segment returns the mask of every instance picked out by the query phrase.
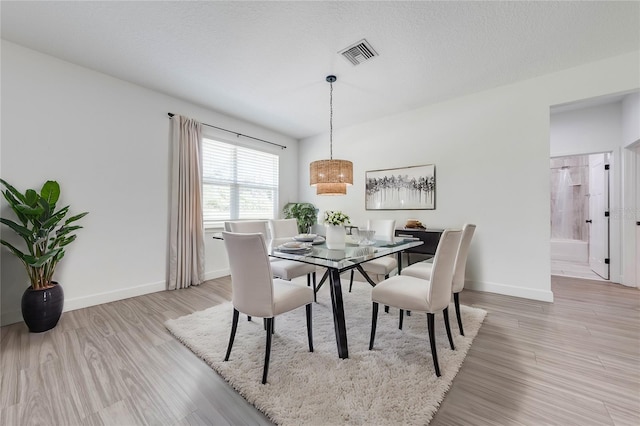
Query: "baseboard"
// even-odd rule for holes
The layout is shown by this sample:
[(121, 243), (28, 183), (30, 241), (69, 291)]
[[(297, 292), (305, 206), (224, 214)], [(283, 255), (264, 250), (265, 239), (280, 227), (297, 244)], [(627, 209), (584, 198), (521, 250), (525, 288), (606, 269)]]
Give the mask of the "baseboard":
[(69, 298), (65, 298), (65, 302), (63, 311), (65, 312), (97, 305), (116, 301), (166, 290), (166, 281), (159, 282), (153, 283), (107, 292), (99, 293), (81, 297)]
[[(72, 298), (65, 298), (63, 312), (71, 311), (101, 304), (108, 303), (129, 298), (166, 290), (166, 280), (159, 282), (146, 284), (129, 288)], [(19, 309), (7, 312), (5, 309), (0, 315), (0, 325), (3, 326), (23, 321), (22, 314)], [(205, 280), (209, 280), (226, 276), (230, 274), (229, 269), (223, 269), (212, 271), (205, 273)]]
[(230, 275), (230, 271), (227, 267), (226, 269), (223, 269), (207, 272), (205, 274), (204, 280), (210, 280)]
[(550, 290), (542, 290), (502, 284), (478, 281), (465, 281), (465, 288), (478, 291), (493, 293), (547, 302), (553, 302), (554, 299), (553, 294)]
[(22, 314), (20, 310), (16, 310), (8, 312), (7, 312), (3, 310), (3, 311), (0, 316), (0, 326), (3, 326), (16, 323), (23, 321)]

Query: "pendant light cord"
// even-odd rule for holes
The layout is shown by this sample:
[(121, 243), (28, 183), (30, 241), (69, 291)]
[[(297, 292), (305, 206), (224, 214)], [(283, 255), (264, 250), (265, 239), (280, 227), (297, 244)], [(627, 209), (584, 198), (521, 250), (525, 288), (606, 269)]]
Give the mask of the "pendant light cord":
[(331, 161), (333, 159), (332, 152), (332, 139), (333, 127), (332, 123), (333, 115), (333, 84), (334, 83), (330, 82), (330, 157)]

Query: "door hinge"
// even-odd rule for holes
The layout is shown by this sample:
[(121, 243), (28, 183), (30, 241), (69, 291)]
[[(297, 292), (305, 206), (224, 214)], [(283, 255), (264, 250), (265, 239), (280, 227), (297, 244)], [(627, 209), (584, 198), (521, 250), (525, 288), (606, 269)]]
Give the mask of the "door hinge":
[(609, 211), (605, 211), (604, 214), (605, 217), (609, 217)]
[(605, 264), (609, 264), (610, 263), (610, 259), (609, 258), (605, 258), (604, 261)]
[(609, 170), (610, 167), (609, 164), (605, 164), (604, 167), (605, 170)]

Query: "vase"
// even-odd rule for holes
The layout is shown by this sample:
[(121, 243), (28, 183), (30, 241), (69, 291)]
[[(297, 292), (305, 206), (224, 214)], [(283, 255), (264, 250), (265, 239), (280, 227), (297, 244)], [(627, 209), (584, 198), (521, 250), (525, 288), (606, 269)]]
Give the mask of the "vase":
[(55, 282), (52, 287), (34, 290), (32, 287), (27, 288), (22, 297), (21, 305), (23, 318), (30, 332), (37, 333), (46, 331), (55, 327), (62, 313), (64, 302), (64, 295), (62, 287)]
[(326, 225), (326, 244), (328, 249), (335, 250), (344, 250), (346, 246), (346, 230), (344, 226), (340, 225)]

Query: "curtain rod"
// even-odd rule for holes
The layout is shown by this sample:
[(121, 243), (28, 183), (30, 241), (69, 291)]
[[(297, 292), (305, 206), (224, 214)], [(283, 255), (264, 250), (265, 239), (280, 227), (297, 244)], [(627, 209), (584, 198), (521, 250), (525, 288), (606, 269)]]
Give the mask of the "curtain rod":
[[(265, 143), (280, 147), (282, 149), (286, 149), (287, 147), (286, 146), (275, 143), (265, 140), (257, 138), (243, 134), (233, 131), (219, 127), (204, 123), (201, 123), (202, 125), (217, 129), (231, 133), (236, 134), (237, 137), (241, 137), (240, 136), (248, 138), (259, 141)], [(174, 116), (176, 114), (169, 112), (168, 115), (170, 118)]]

